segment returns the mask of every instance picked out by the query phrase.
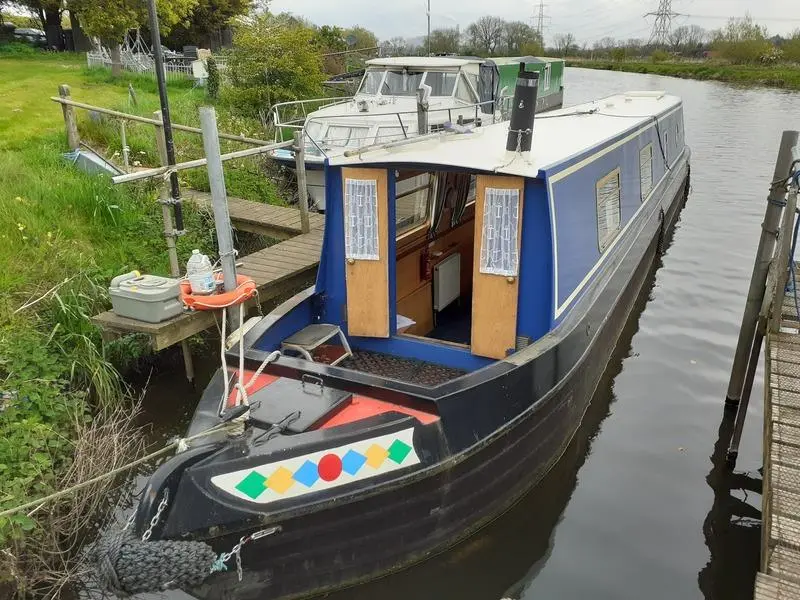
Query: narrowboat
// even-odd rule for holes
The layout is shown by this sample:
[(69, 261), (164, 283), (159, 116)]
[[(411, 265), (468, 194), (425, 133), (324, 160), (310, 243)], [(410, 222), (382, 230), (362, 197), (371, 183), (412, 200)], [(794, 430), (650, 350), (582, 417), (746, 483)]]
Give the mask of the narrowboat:
[[(548, 111), (562, 106), (564, 63), (562, 59), (529, 57), (499, 57), (488, 59), (469, 57), (394, 57), (369, 60), (356, 95), (350, 98), (305, 100), (276, 104), (270, 110), (267, 120), (274, 129), (277, 141), (292, 138), (294, 130), (303, 130), (306, 139), (305, 160), (310, 204), (321, 211), (325, 210), (325, 159), (342, 153), (347, 150), (419, 135), (417, 93), (419, 89), (428, 90), (427, 105), (428, 132), (442, 131), (451, 123), (485, 125), (508, 120), (519, 64), (524, 62), (528, 71), (540, 73), (537, 112)], [(292, 150), (273, 151), (273, 159), (293, 169), (295, 160)]]
[(325, 160), (327, 207), (322, 254), (315, 284), (234, 333), (223, 365), (206, 389), (187, 432), (189, 439), (234, 418), (239, 431), (205, 435), (162, 464), (150, 478), (131, 529), (152, 539), (204, 542), (229, 560), (235, 554), (241, 569), (215, 573), (190, 590), (197, 598), (290, 598), (319, 594), (395, 571), (456, 544), (511, 507), (553, 467), (575, 434), (666, 234), (673, 227), (688, 190), (690, 149), (685, 145), (682, 100), (662, 92), (631, 92), (534, 117), (537, 74), (519, 72), (510, 122), (365, 147)]

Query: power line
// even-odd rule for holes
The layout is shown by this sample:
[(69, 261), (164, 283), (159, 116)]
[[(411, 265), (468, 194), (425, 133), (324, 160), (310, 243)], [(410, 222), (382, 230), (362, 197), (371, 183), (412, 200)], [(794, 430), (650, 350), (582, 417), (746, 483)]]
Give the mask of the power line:
[(644, 16), (655, 16), (655, 20), (648, 44), (664, 46), (668, 45), (671, 32), (672, 23), (672, 19), (680, 14), (672, 11), (672, 0), (660, 0), (658, 10), (655, 12), (648, 13)]

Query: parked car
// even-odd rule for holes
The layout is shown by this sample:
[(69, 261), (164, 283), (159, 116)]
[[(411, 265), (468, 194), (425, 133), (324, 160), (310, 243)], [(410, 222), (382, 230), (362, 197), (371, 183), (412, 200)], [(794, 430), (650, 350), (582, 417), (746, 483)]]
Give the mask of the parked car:
[(15, 28), (13, 34), (13, 39), (16, 41), (27, 43), (40, 48), (46, 48), (47, 46), (46, 34), (41, 30), (29, 28)]

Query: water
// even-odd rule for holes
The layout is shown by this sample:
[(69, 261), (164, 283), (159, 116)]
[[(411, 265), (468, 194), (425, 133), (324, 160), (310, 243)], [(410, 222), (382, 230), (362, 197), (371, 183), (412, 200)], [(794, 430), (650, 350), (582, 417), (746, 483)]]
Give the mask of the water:
[[(686, 139), (692, 150), (692, 189), (670, 245), (642, 303), (640, 316), (631, 322), (582, 427), (563, 459), (535, 491), (485, 530), (454, 549), (402, 573), (329, 596), (332, 600), (391, 600), (456, 598), (460, 600), (539, 599), (750, 599), (759, 556), (762, 393), (759, 376), (744, 433), (737, 471), (731, 475), (723, 468), (725, 445), (717, 443), (731, 361), (781, 131), (800, 127), (796, 114), (800, 95), (776, 90), (738, 88), (727, 85), (634, 74), (568, 69), (566, 103), (573, 104), (628, 90), (665, 90), (684, 98)], [(151, 389), (150, 401), (172, 409), (172, 430), (191, 406), (192, 396), (176, 402), (181, 393), (156, 381)], [(163, 381), (174, 386), (175, 373)]]

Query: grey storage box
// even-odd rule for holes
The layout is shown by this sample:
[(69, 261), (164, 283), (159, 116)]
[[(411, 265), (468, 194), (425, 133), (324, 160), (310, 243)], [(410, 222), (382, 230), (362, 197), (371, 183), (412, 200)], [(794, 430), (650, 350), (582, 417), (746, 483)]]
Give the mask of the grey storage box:
[(111, 298), (113, 312), (121, 316), (151, 323), (158, 323), (179, 315), (183, 310), (183, 305), (180, 299), (180, 288), (178, 279), (174, 279), (150, 275), (139, 275), (137, 271), (113, 278), (109, 291)]

